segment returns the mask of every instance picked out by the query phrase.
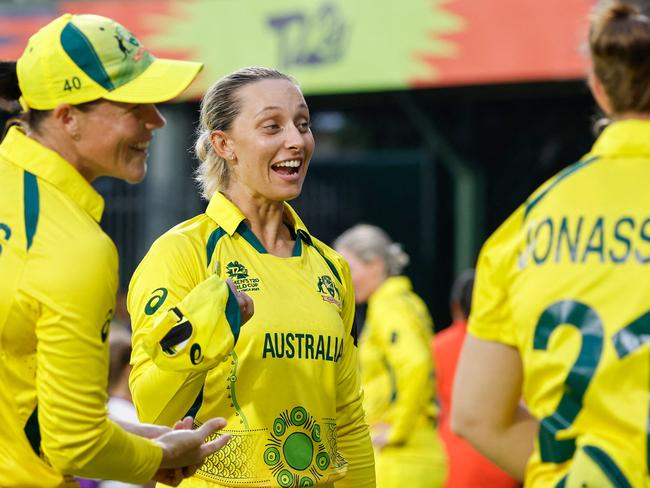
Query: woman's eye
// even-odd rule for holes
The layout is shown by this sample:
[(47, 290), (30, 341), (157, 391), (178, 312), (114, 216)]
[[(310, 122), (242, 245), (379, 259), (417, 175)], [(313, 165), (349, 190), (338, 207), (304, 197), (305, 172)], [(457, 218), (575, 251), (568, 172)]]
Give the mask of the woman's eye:
[(274, 130), (280, 129), (278, 124), (268, 124), (264, 126), (265, 129)]
[(305, 132), (309, 130), (311, 126), (310, 122), (300, 122), (302, 123), (298, 123), (297, 126), (299, 130)]

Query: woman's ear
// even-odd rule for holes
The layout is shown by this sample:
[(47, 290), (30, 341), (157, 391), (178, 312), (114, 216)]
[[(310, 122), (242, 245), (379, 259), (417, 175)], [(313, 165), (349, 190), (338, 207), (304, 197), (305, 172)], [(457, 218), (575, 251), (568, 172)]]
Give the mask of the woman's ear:
[(230, 138), (227, 133), (221, 130), (215, 130), (210, 134), (210, 138), (212, 146), (215, 151), (219, 157), (228, 161), (236, 160), (236, 156), (232, 148), (233, 142)]
[(73, 106), (69, 104), (61, 104), (53, 109), (53, 116), (67, 134), (74, 140), (79, 140), (81, 137), (81, 122), (79, 118), (79, 111), (75, 110)]
[(611, 115), (612, 111), (611, 103), (602, 83), (595, 74), (592, 69), (589, 74), (588, 79), (588, 84), (594, 98), (599, 106), (603, 111), (606, 115)]

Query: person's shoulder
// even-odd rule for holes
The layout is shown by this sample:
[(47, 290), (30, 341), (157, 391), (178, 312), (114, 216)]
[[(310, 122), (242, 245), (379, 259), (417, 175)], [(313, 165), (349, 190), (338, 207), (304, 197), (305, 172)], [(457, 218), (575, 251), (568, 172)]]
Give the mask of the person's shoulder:
[(165, 232), (153, 242), (150, 252), (159, 253), (181, 253), (193, 250), (198, 250), (203, 249), (206, 245), (210, 235), (215, 229), (215, 223), (204, 214), (200, 214), (174, 226)]
[(211, 254), (210, 248), (210, 234), (215, 231), (216, 224), (203, 213), (176, 225), (164, 233), (154, 241), (141, 262), (136, 269), (130, 282), (138, 282), (148, 276), (158, 276), (162, 273), (171, 273), (172, 275), (182, 273), (186, 276), (191, 276), (198, 280), (201, 275), (201, 271), (207, 266), (209, 261), (207, 257)]
[(1, 178), (3, 188), (7, 190), (7, 193), (3, 192), (3, 195), (15, 193), (17, 194), (20, 189), (19, 185), (12, 186), (8, 183), (14, 183), (14, 181), (8, 181), (7, 178), (12, 178), (16, 183), (23, 178), (24, 170), (20, 168), (6, 159), (0, 155), (0, 175), (2, 175), (2, 180)]
[(339, 260), (345, 262), (341, 255), (328, 245), (319, 239), (310, 234), (309, 235), (309, 239), (311, 240), (311, 244), (322, 254), (332, 260)]
[[(118, 251), (111, 237), (99, 226), (97, 222), (81, 210), (74, 216), (68, 215), (66, 219), (63, 211), (64, 207), (58, 207), (53, 209), (40, 207), (32, 221), (33, 225), (31, 235), (32, 244), (30, 252), (37, 261), (39, 257), (49, 260), (50, 265), (56, 262), (72, 268), (87, 269), (100, 269), (104, 265), (117, 268)], [(25, 215), (26, 228), (30, 218)], [(30, 214), (28, 209), (25, 214)]]
[(485, 271), (486, 268), (496, 269), (511, 270), (516, 267), (517, 261), (526, 243), (524, 213), (525, 209), (525, 205), (520, 205), (488, 238), (483, 245), (480, 252), (477, 267), (481, 271)]
[(349, 266), (342, 256), (332, 248), (315, 237), (310, 235), (311, 242), (314, 248), (318, 251), (328, 264), (330, 268), (340, 282), (343, 283), (346, 278), (349, 274)]
[[(595, 164), (603, 158), (592, 153), (588, 153), (579, 160), (567, 166), (540, 185), (526, 200), (522, 206), (522, 218), (525, 220), (535, 211), (542, 207), (555, 203), (555, 198), (559, 195), (564, 195), (566, 191), (557, 191), (566, 189), (571, 195), (575, 194), (576, 186), (580, 186), (583, 180), (582, 176), (588, 173), (588, 169), (603, 166)], [(561, 206), (564, 203), (559, 202)]]
[[(518, 263), (517, 259), (525, 259), (527, 255), (524, 247), (530, 244), (528, 235), (531, 225), (539, 224), (539, 217), (558, 211), (562, 211), (571, 206), (577, 186), (581, 186), (581, 178), (574, 179), (574, 176), (600, 159), (588, 154), (575, 163), (568, 166), (547, 180), (534, 191), (529, 196), (488, 238), (482, 248), (479, 261), (484, 269), (489, 261), (493, 265), (498, 263), (510, 265)], [(571, 181), (570, 187), (566, 186)]]

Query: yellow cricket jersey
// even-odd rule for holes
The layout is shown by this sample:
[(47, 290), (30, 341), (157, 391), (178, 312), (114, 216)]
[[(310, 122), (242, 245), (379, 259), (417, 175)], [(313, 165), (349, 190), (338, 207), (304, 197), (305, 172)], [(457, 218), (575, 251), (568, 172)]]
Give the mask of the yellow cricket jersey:
[(114, 245), (97, 224), (103, 210), (103, 199), (68, 162), (13, 127), (0, 146), (0, 391), (0, 487), (51, 487), (61, 485), (66, 474), (140, 482), (150, 480), (161, 462), (162, 450), (152, 442), (126, 433), (106, 417), (108, 365), (108, 326), (112, 317), (117, 283), (117, 254)]
[[(285, 205), (285, 219), (295, 236), (293, 257), (281, 258), (268, 253), (248, 227), (240, 210), (219, 192), (211, 200), (205, 213), (178, 225), (157, 240), (132, 277), (128, 298), (134, 331), (133, 369), (130, 380), (133, 397), (141, 420), (170, 425), (187, 414), (194, 415), (197, 425), (214, 416), (225, 416), (232, 439), (227, 446), (210, 457), (193, 478), (184, 482), (183, 486), (206, 487), (222, 486), (281, 487), (329, 486), (362, 488), (374, 486), (373, 456), (363, 412), (353, 323), (354, 303), (348, 268), (340, 256), (311, 236), (289, 205)], [(242, 328), (237, 303), (224, 281), (229, 278), (254, 300), (255, 314)]]
[(366, 320), (360, 339), (360, 359), (364, 394), (364, 406), (370, 426), (380, 423), (391, 425), (389, 443), (404, 444), (415, 429), (425, 426), (434, 427), (437, 413), (433, 396), (433, 365), (429, 347), (433, 324), (424, 302), (413, 292), (410, 280), (404, 276), (390, 277), (369, 297)]
[(432, 488), (442, 486), (446, 475), (446, 456), (436, 428), (437, 407), (434, 402), (434, 371), (430, 349), (433, 323), (424, 302), (413, 292), (410, 280), (404, 276), (395, 276), (387, 278), (369, 298), (365, 325), (361, 333), (359, 350), (364, 396), (364, 407), (366, 411), (371, 433), (389, 428), (387, 445), (375, 451), (377, 482), (378, 487), (391, 488), (401, 486), (413, 488)]
[(606, 128), (589, 154), (541, 187), (489, 238), (480, 255), (469, 332), (477, 337), (516, 346), (523, 360), (524, 374), (523, 395), (528, 408), (540, 421), (540, 432), (526, 472), (526, 486), (537, 487), (559, 486), (648, 487), (650, 381), (647, 343), (650, 337), (650, 121), (623, 120)]

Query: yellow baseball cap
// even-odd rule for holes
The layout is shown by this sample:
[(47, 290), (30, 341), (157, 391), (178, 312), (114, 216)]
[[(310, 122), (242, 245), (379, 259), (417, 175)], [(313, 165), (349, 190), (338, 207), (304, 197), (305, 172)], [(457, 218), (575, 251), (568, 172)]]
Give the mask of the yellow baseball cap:
[(166, 59), (158, 59), (145, 50), (137, 39), (121, 25), (111, 19), (99, 15), (85, 14), (79, 15), (65, 14), (46, 25), (30, 38), (27, 47), (17, 62), (17, 76), (22, 95), (21, 103), (33, 109), (50, 110), (62, 103), (78, 104), (102, 98), (107, 100), (130, 103), (157, 103), (169, 100), (180, 94), (193, 80), (203, 67), (203, 63)]

